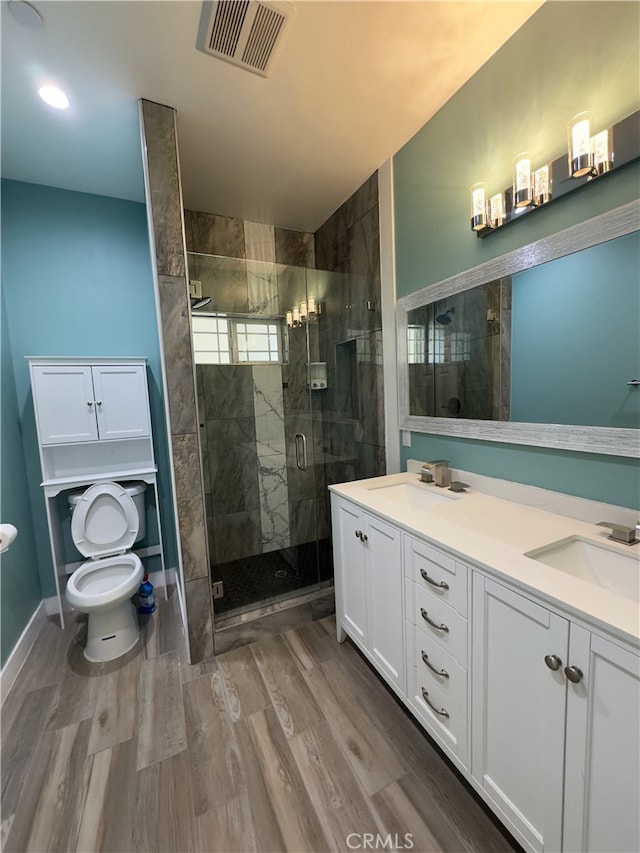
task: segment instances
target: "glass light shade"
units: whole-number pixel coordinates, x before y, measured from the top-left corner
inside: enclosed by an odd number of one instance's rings
[[[532,189],[532,183],[531,160],[530,155],[526,152],[522,152],[515,158],[514,163],[513,198],[514,207],[525,207],[531,204],[533,200]]]
[[[307,303],[308,302],[304,301],[300,303],[299,310],[299,315],[301,320],[303,321],[306,319],[307,315]]]
[[[614,156],[612,149],[611,129],[606,129],[593,136],[590,142],[593,169],[599,175],[608,171],[612,168]]]
[[[487,227],[486,202],[486,184],[483,182],[479,182],[470,187],[471,199],[471,229],[477,231],[482,230]]]
[[[292,309],[292,313],[293,325],[295,326],[299,325],[300,320],[300,316],[298,307],[297,306]]]
[[[498,193],[490,198],[489,203],[489,224],[491,228],[496,228],[502,225],[504,221],[506,212],[505,195],[504,193]]]
[[[289,328],[293,326],[293,316],[292,311],[287,311],[286,314],[286,324]]]
[[[591,122],[591,112],[582,112],[573,117],[568,124],[568,157],[569,173],[571,177],[581,177],[589,174],[592,168],[591,151],[591,136],[590,132]]]
[[[539,206],[549,201],[551,197],[551,183],[549,166],[545,165],[534,172],[533,180],[534,186],[534,205]]]
[[[307,307],[309,316],[310,315],[315,315],[316,311],[316,305],[315,300],[313,297],[309,297],[307,301]]]

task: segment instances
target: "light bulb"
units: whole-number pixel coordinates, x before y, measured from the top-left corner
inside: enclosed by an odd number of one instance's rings
[[[592,164],[590,146],[590,136],[591,116],[590,112],[582,112],[572,118],[568,124],[568,142],[569,148],[568,155],[569,173],[571,177],[582,177],[588,175],[591,171]]]
[[[483,182],[479,182],[470,187],[471,199],[471,229],[477,231],[482,230],[487,227],[486,210],[486,184]]]

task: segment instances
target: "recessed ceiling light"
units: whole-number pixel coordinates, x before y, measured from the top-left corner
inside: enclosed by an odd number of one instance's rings
[[[39,96],[48,104],[53,107],[59,109],[66,109],[69,105],[69,101],[64,92],[57,87],[52,85],[43,85],[38,91]]]

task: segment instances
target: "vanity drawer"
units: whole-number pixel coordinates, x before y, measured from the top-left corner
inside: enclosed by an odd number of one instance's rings
[[[449,604],[463,616],[467,616],[467,570],[465,566],[459,563],[450,556],[427,544],[412,537],[407,537],[405,544],[405,570],[407,574],[417,585],[429,590],[441,600]]]
[[[453,656],[448,652],[435,640],[423,631],[420,626],[409,626],[410,634],[408,638],[408,665],[411,669],[415,668],[422,683],[427,690],[437,689],[446,700],[448,707],[466,716],[467,700],[467,670],[459,665]]]
[[[423,632],[444,649],[463,667],[467,667],[467,621],[449,605],[430,592],[414,583],[414,625],[419,626]]]
[[[436,687],[427,682],[423,677],[423,673],[414,666],[409,673],[410,684],[409,697],[413,711],[417,718],[444,748],[454,754],[466,766],[468,752],[466,707],[462,709],[456,708],[446,696]]]

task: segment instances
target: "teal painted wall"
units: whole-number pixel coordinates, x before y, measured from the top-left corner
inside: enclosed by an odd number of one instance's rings
[[[482,179],[492,193],[510,185],[513,158],[522,150],[530,150],[535,167],[561,155],[567,149],[566,124],[579,111],[591,109],[596,131],[637,110],[640,102],[640,4],[625,2],[554,2],[545,4],[442,108],[394,157],[394,181],[397,296],[403,296],[639,197],[640,167],[637,162],[583,188],[482,240],[474,236],[469,225],[469,186]],[[444,457],[456,467],[591,498],[634,507],[640,504],[640,464],[635,460],[423,435],[412,433],[412,449],[402,448],[402,459]]]
[[[625,236],[517,274],[512,279],[511,419],[518,422],[560,423],[640,429],[640,389],[626,384],[640,374],[640,231]]]
[[[481,240],[470,231],[469,187],[477,181],[486,181],[490,195],[510,185],[513,159],[521,150],[530,150],[536,167],[567,152],[566,123],[573,115],[587,109],[592,111],[595,129],[601,129],[637,110],[640,103],[640,58],[639,54],[640,4],[629,2],[548,2],[482,67],[394,157],[397,292],[400,297],[631,200],[638,196],[640,168],[633,165],[557,200],[549,206]]]
[[[3,294],[1,308],[0,345],[1,349],[0,378],[0,520],[4,523],[11,523],[18,529],[18,536],[8,551],[0,555],[0,667],[4,665],[20,635],[42,598],[27,477],[23,453],[21,427],[12,364],[9,332]]]
[[[176,566],[176,550],[161,375],[160,354],[145,205],[137,203],[10,181],[2,181],[2,277],[18,411],[29,492],[42,595],[47,597],[55,594],[41,478],[29,373],[25,356],[145,356],[148,360],[148,376],[155,452],[158,471],[161,517],[167,566]],[[150,570],[158,566],[157,558],[148,561]]]

